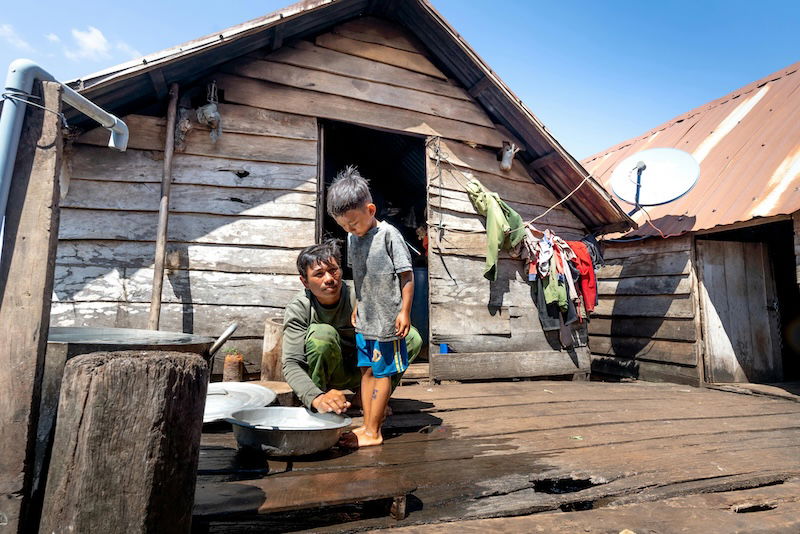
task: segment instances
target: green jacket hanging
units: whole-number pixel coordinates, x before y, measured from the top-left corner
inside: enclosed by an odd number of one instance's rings
[[[472,203],[478,213],[486,217],[487,247],[486,262],[484,272],[484,277],[492,281],[496,280],[498,255],[500,250],[511,250],[522,241],[525,235],[524,223],[520,215],[508,206],[496,193],[486,190],[479,181],[473,179],[467,184],[466,188]]]

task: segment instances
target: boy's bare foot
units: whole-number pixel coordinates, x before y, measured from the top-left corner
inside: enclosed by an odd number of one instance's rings
[[[350,431],[353,433],[358,435],[359,434],[363,434],[366,430],[366,426],[362,425]]]
[[[358,439],[358,448],[373,446],[382,445],[383,441],[382,434],[379,432],[375,434],[370,433],[365,429],[363,433],[357,434],[356,435]]]

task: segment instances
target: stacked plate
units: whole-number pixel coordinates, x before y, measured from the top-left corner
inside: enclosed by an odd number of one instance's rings
[[[265,407],[275,401],[276,393],[268,388],[257,384],[242,382],[217,382],[209,384],[204,413],[203,422],[207,423],[225,420],[234,412],[245,409]]]

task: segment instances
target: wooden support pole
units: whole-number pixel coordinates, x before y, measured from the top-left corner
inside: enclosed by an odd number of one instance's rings
[[[174,150],[175,129],[177,105],[179,93],[179,87],[177,83],[171,83],[169,91],[169,101],[167,115],[163,171],[156,246],[152,295],[148,324],[148,328],[152,330],[159,330],[161,300],[168,229],[169,205],[169,198],[171,186],[171,175]]]
[[[93,532],[186,533],[190,532],[203,414],[208,378],[208,365],[200,355],[180,352],[146,351],[122,351],[87,354],[70,359],[66,365],[62,382],[55,436],[39,532]]]
[[[36,82],[32,93],[43,98],[38,102],[50,112],[34,106],[27,106],[6,212],[2,260],[0,264],[0,430],[0,529],[3,533],[32,532],[27,525],[33,476],[33,460],[42,376],[49,325],[59,218],[59,183],[57,177],[61,162],[62,134],[60,119],[62,87],[56,83]]]

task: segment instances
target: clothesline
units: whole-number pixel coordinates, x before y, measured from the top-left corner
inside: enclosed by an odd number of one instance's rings
[[[438,227],[443,228],[441,208],[442,210],[442,194],[443,184],[441,162],[448,164],[455,173],[450,174],[466,192],[468,190],[465,183],[458,177],[457,173],[469,180],[466,174],[462,171],[452,162],[448,159],[441,149],[440,142],[440,137],[436,136],[431,138],[428,142],[428,146],[433,145],[434,154],[437,170],[437,178],[439,182],[439,222]],[[534,223],[545,216],[554,209],[563,203],[576,193],[592,176],[589,174],[569,193],[542,213],[529,221],[522,227],[508,229],[507,233],[511,233]],[[653,222],[648,211],[642,206],[638,206],[645,214],[647,223],[664,239],[675,236],[680,234],[671,234],[665,235],[661,229]],[[480,233],[483,231],[477,230],[463,230],[448,228],[448,230],[461,233]]]
[[[437,177],[439,181],[440,196],[440,210],[442,196],[443,182],[442,177],[441,162],[448,164],[457,173],[465,178],[470,179],[455,164],[451,162],[441,150],[440,141],[440,136],[430,138],[428,146],[433,144],[434,156],[437,168]],[[581,188],[592,176],[587,175],[571,192],[543,212],[526,223],[526,225],[532,224],[545,216],[551,211],[567,200]],[[465,183],[455,174],[451,173],[453,177],[466,192],[468,190]],[[524,228],[525,224],[523,227],[508,229],[507,234]],[[468,233],[474,233],[479,231],[461,230],[461,232]],[[440,225],[441,223],[441,212],[440,214]]]

